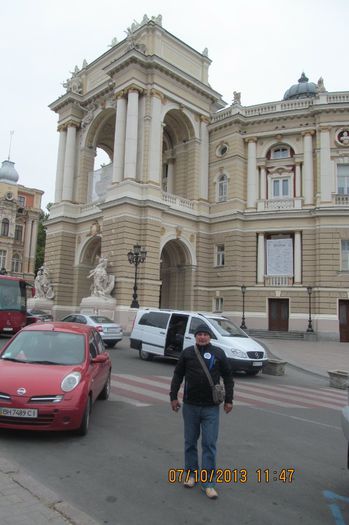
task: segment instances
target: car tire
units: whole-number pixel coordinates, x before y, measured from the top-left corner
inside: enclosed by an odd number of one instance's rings
[[[248,370],[247,369],[246,374],[250,376],[255,376],[261,371],[258,369],[256,370]]]
[[[92,396],[88,396],[88,399],[85,408],[81,424],[80,426],[77,430],[77,435],[82,436],[83,436],[87,435],[89,427],[90,415],[92,406],[91,397]]]
[[[147,361],[151,361],[153,359],[154,355],[141,349],[139,351],[139,356],[141,360]]]
[[[100,394],[99,395],[98,399],[102,400],[106,400],[109,398],[111,387],[111,373],[110,371],[106,382]]]
[[[105,345],[109,348],[113,348],[116,344],[118,342],[113,340],[111,341],[105,341]]]

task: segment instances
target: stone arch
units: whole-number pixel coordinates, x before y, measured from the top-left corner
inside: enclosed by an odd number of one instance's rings
[[[80,304],[82,298],[90,296],[90,290],[91,282],[88,278],[88,273],[97,265],[97,259],[101,254],[101,235],[95,235],[85,239],[78,248],[76,252],[74,274],[75,272],[75,280],[74,278],[75,287],[74,294],[76,298],[76,304]]]
[[[267,140],[266,140],[261,149],[257,154],[258,157],[262,158],[266,158],[268,152],[271,148],[279,146],[285,146],[289,147],[294,150],[295,155],[301,153],[299,144],[302,144],[302,142],[298,143],[297,144],[296,140],[289,137],[285,137],[283,140],[279,141],[274,138],[276,137],[274,137]]]
[[[193,255],[193,250],[188,242],[177,238],[172,238],[165,241],[162,245],[160,260],[160,270],[161,288],[159,302],[159,306],[163,308],[179,309],[184,310],[191,310],[193,306],[193,289],[195,265],[196,259]]]

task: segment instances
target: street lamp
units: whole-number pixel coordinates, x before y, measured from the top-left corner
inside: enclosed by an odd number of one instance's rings
[[[314,332],[312,325],[311,310],[311,297],[313,289],[310,285],[309,287],[308,285],[307,290],[309,302],[309,308],[308,306],[309,314],[308,323],[307,332]]]
[[[135,269],[134,285],[133,290],[133,299],[131,304],[131,308],[139,308],[139,304],[137,298],[137,271],[139,264],[143,263],[146,259],[147,251],[138,244],[133,246],[133,250],[130,250],[127,255],[129,263],[134,265]]]
[[[245,285],[241,285],[242,299],[243,299],[242,306],[242,318],[240,328],[243,329],[247,329],[247,327],[245,323],[245,299],[246,287]]]

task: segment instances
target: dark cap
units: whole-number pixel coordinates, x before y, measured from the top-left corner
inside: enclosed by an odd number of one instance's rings
[[[212,337],[212,333],[209,328],[208,328],[206,324],[203,323],[199,325],[198,326],[195,330],[194,334],[195,336],[199,333],[205,333],[209,334],[210,337]]]

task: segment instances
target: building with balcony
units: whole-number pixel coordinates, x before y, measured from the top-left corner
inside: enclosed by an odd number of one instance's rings
[[[43,191],[31,188],[18,184],[19,176],[14,166],[14,162],[8,160],[4,160],[0,169],[0,221],[1,225],[0,238],[0,269],[10,275],[24,277],[30,281],[34,280],[35,260],[37,241],[38,225],[41,207],[41,199]]]
[[[90,64],[84,63],[65,84],[67,92],[49,106],[57,113],[59,138],[55,200],[47,227],[46,261],[55,286],[57,318],[71,308],[78,309],[82,298],[89,295],[88,275],[100,254],[108,258],[110,272],[116,276],[114,295],[117,300],[115,316],[126,327],[134,314],[130,308],[133,284],[133,268],[128,264],[127,253],[138,242],[147,250],[147,261],[139,267],[139,302],[143,306],[222,312],[237,322],[241,321],[242,301],[241,286],[245,284],[245,315],[248,328],[290,331],[306,331],[311,305],[312,325],[319,337],[349,340],[349,91],[328,93],[321,77],[317,83],[309,82],[304,73],[279,101],[246,107],[242,105],[240,93],[234,92],[234,102],[228,107],[208,81],[209,58],[206,51],[197,52],[164,29],[160,17],[144,18],[140,24],[134,23],[128,31],[128,36]],[[98,149],[104,150],[111,162],[96,170],[95,159]]]

